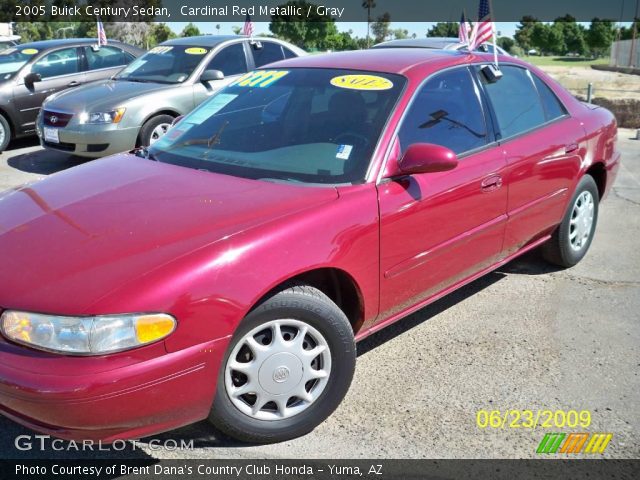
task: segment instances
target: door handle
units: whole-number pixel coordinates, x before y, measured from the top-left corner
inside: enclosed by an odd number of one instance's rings
[[[565,148],[565,153],[567,153],[567,154],[575,151],[578,150],[579,146],[577,143],[571,143],[573,144],[566,145]]]
[[[76,81],[73,81],[71,82],[66,86],[71,87],[79,86],[80,84],[80,83]]]
[[[481,190],[484,192],[488,192],[493,191],[499,189],[502,185],[503,181],[501,175],[493,175],[484,179],[481,183]]]

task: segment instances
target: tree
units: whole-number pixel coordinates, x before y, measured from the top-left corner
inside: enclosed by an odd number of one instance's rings
[[[429,29],[426,35],[428,37],[456,37],[457,39],[458,34],[459,24],[454,22],[438,22]]]
[[[156,24],[152,24],[150,33],[150,37],[148,40],[149,46],[154,46],[158,44],[166,41],[172,38],[176,38],[176,34],[171,30],[169,26],[164,23],[158,23]]]
[[[391,34],[396,40],[405,39],[409,38],[409,34],[408,30],[404,29],[395,29],[390,32]]]
[[[501,37],[497,39],[497,44],[506,51],[511,54],[513,53],[513,49],[515,46],[515,40],[509,37]]]
[[[385,12],[383,15],[379,16],[377,20],[371,26],[371,30],[374,35],[375,41],[377,43],[384,42],[390,34],[390,30],[391,18],[389,13]]]
[[[633,38],[633,30],[635,26],[636,32],[636,39],[640,33],[640,19],[636,18],[633,24],[629,27],[624,27],[626,26],[621,27],[619,31],[620,35],[620,40],[629,40]]]
[[[180,35],[182,37],[186,37],[199,36],[202,34],[201,33],[198,27],[192,23],[188,23],[183,30]]]
[[[517,44],[527,53],[531,49],[533,45],[531,41],[531,37],[534,26],[539,22],[535,17],[529,16],[523,16],[520,23],[517,27],[516,32],[514,37]]]
[[[581,55],[585,55],[587,48],[585,38],[585,33],[584,29],[581,25],[577,24],[575,18],[570,15],[566,15],[563,17],[559,17],[554,21],[554,25],[562,31],[562,33],[565,49],[561,54],[574,53]]]
[[[614,22],[610,20],[594,18],[591,23],[586,37],[586,41],[590,51],[597,57],[601,56],[607,53],[614,39],[615,34],[614,27]]]
[[[150,40],[152,28],[152,24],[148,22],[111,22],[104,25],[108,39],[111,38],[143,48],[147,48]]]
[[[363,0],[362,5],[363,8],[367,10],[367,35],[366,39],[367,45],[367,49],[370,45],[370,38],[371,16],[371,10],[375,8],[376,4],[374,0]]]
[[[283,7],[292,6],[295,10],[305,12],[301,15],[283,15],[279,14],[271,16],[271,22],[269,26],[270,31],[276,36],[289,41],[297,45],[308,49],[319,48],[326,48],[328,38],[332,36],[334,41],[338,32],[334,19],[329,15],[322,15],[318,14],[314,4],[309,3],[304,0],[292,0],[283,5]],[[311,16],[307,17],[308,10],[312,12]]]
[[[235,35],[240,35],[243,29],[242,27],[238,26],[232,26],[232,31],[233,31]]]
[[[565,52],[566,48],[561,26],[556,24],[552,25],[538,22],[540,23],[535,23],[531,31],[531,35],[530,39],[531,45],[544,54],[561,54]]]

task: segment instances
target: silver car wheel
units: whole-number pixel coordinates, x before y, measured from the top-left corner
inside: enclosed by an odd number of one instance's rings
[[[158,125],[152,130],[149,142],[149,145],[153,144],[156,141],[163,136],[167,132],[171,125],[172,124],[166,123],[162,123]]]
[[[279,420],[292,417],[304,411],[317,400],[326,387],[331,371],[331,354],[327,341],[320,332],[305,322],[291,319],[280,319],[267,322],[253,329],[237,341],[226,363],[224,376],[226,392],[232,403],[239,411],[255,419],[262,420]]]
[[[9,133],[9,131],[8,133],[1,122],[0,124],[0,146],[3,145],[3,144]]]
[[[575,251],[580,251],[587,243],[592,233],[594,214],[594,200],[592,194],[588,191],[584,191],[579,195],[574,203],[571,216],[569,232],[569,237],[571,248]]]

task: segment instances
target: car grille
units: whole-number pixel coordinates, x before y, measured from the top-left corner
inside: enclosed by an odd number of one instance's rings
[[[58,143],[54,143],[45,141],[43,141],[43,144],[48,147],[51,148],[64,151],[71,152],[75,151],[76,145],[77,144],[70,143],[66,143],[62,142]]]
[[[44,125],[62,128],[66,127],[66,126],[73,116],[73,114],[62,113],[58,112],[44,110],[43,114],[44,120]]]

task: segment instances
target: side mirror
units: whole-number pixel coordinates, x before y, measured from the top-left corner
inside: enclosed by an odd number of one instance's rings
[[[448,171],[454,169],[458,164],[457,156],[453,151],[445,147],[439,145],[424,143],[411,144],[405,153],[398,163],[399,173],[407,175],[425,173],[431,173]]]
[[[203,82],[213,81],[218,80],[222,80],[225,78],[223,72],[219,70],[205,70],[200,77],[200,81]]]
[[[174,118],[174,119],[171,124],[171,128],[172,127],[178,124],[184,117],[184,115],[179,115],[178,117]]]
[[[41,74],[33,72],[31,72],[24,77],[24,82],[26,87],[30,89],[34,87],[34,83],[42,81]]]

